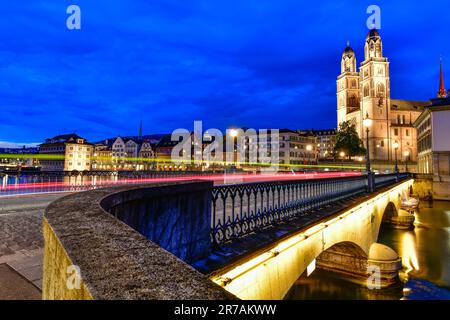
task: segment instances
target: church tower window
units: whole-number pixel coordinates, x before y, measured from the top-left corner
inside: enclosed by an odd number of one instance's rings
[[[364,87],[364,97],[368,97],[370,95],[369,90],[369,85],[366,84]]]
[[[378,83],[377,86],[377,96],[380,97],[384,97],[385,89],[384,85],[382,83]]]

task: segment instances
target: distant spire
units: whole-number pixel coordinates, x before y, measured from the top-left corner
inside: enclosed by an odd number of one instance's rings
[[[446,98],[447,96],[446,90],[445,90],[443,74],[442,61],[442,56],[440,59],[440,81],[438,94],[438,98]]]
[[[139,139],[142,139],[142,119],[140,120],[139,135]]]
[[[350,42],[351,41],[347,40],[347,47],[350,47]]]

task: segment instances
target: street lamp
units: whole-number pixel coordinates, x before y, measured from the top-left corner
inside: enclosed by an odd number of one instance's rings
[[[230,129],[229,133],[231,137],[232,137],[234,138],[238,136],[238,130],[236,129]]]
[[[408,172],[408,167],[407,167],[409,159],[409,155],[410,155],[409,151],[404,151],[403,156],[404,154],[405,160],[405,172]]]
[[[363,121],[363,125],[366,129],[366,168],[368,179],[368,184],[369,192],[373,192],[373,187],[371,173],[370,156],[369,135],[370,128],[372,125],[373,121],[369,117],[368,113],[366,113],[366,117]]]
[[[343,171],[344,162],[345,152],[341,151],[340,153],[341,161],[341,168]]]
[[[395,166],[394,170],[397,174],[399,170],[398,169],[398,162],[397,153],[399,146],[399,145],[396,141],[393,145],[393,147],[395,151]]]
[[[308,145],[307,144],[306,149],[308,152],[308,163],[310,166],[311,162],[311,155],[312,145]]]
[[[229,130],[229,134],[232,138],[233,148],[233,166],[236,166],[237,162],[237,147],[235,143],[235,140],[239,133],[239,131],[238,130],[233,128]]]

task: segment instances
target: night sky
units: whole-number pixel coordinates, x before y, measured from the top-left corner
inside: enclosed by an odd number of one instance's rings
[[[0,147],[8,142],[33,143],[58,134],[74,132],[93,141],[118,135],[137,135],[140,118],[144,125],[144,134],[169,132],[177,128],[193,129],[193,120],[203,120],[205,129],[213,127],[221,129],[232,126],[260,128],[331,128],[336,126],[336,77],[340,72],[340,58],[348,39],[355,50],[359,64],[363,59],[363,49],[366,33],[367,5],[374,4],[380,5],[382,17],[380,33],[383,39],[384,53],[391,63],[391,97],[400,99],[423,100],[436,96],[438,88],[439,56],[443,56],[447,87],[450,81],[449,1],[341,1],[205,0],[201,1],[73,0],[35,0],[19,1],[1,0],[0,39]],[[82,30],[69,31],[66,27],[66,7],[71,4],[80,5],[82,13]]]

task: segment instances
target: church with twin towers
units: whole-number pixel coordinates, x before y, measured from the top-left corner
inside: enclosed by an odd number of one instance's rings
[[[400,162],[404,156],[408,154],[408,160],[417,161],[417,147],[416,130],[413,126],[414,122],[430,102],[401,100],[391,99],[389,61],[383,54],[383,43],[378,30],[372,29],[367,34],[364,46],[364,59],[357,70],[357,58],[354,51],[348,44],[342,55],[341,64],[341,73],[337,79],[337,115],[338,125],[346,120],[355,124],[358,133],[366,147],[366,131],[363,125],[363,120],[367,117],[373,121],[369,131],[369,146],[371,159],[381,161],[394,161],[396,151]]]

